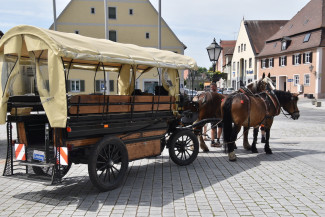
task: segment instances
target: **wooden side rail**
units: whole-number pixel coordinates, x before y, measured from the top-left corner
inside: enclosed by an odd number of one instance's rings
[[[74,115],[91,114],[114,113],[125,113],[135,111],[133,112],[156,111],[164,111],[172,109],[175,102],[175,98],[170,96],[118,96],[88,95],[74,95],[69,100],[69,114]]]

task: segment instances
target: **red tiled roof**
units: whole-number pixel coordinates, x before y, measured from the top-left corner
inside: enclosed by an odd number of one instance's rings
[[[298,34],[303,32],[307,32],[318,28],[325,27],[325,23],[324,4],[324,0],[312,0],[303,8],[288,22],[275,34],[266,41],[268,41],[280,39],[284,37],[285,36],[290,36]]]
[[[274,34],[283,26],[289,21],[286,20],[246,20],[245,23],[244,22],[249,37],[251,45],[253,46],[253,51],[258,55],[264,46],[266,39],[267,39]]]
[[[325,39],[322,33],[325,27],[325,0],[312,0],[304,7],[289,21],[276,33],[266,41],[266,45],[259,55],[259,57],[270,56],[276,54],[298,51],[312,48],[321,46],[325,46]],[[281,40],[284,38],[289,38],[291,42],[287,49],[282,51],[281,48]],[[304,42],[304,38],[307,33],[312,33],[308,42]]]

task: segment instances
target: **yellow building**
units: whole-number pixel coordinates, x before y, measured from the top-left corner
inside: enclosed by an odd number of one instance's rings
[[[109,39],[117,42],[135,44],[141,46],[158,48],[158,13],[149,0],[108,0],[108,18],[107,16],[109,35]],[[104,0],[72,0],[57,18],[57,31],[68,32],[96,38],[105,38],[105,17]],[[103,91],[104,83],[104,76],[102,72],[98,72],[95,79],[92,77],[80,77],[81,71],[71,70],[69,77],[69,88],[71,92],[80,93],[87,93]],[[161,49],[169,50],[183,55],[186,47],[177,37],[162,18],[161,28]],[[139,77],[136,82],[136,89],[140,89],[144,92],[152,92],[158,83],[159,78],[157,69],[153,69],[151,72]],[[117,85],[116,81],[118,76],[118,72],[109,72],[109,81],[106,86],[109,86],[109,94],[117,94]],[[183,80],[180,81],[182,88]],[[53,29],[53,25],[49,28]],[[184,76],[180,75],[181,79]]]

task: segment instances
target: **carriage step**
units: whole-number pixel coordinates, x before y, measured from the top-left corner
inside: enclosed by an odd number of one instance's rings
[[[51,163],[40,163],[24,162],[19,162],[19,165],[24,166],[30,166],[41,167],[45,167],[43,168],[48,167],[52,167],[55,165]]]

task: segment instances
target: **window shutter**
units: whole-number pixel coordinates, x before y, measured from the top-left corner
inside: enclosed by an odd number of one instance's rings
[[[286,67],[287,63],[287,56],[285,56],[284,59],[284,64]]]
[[[312,63],[312,56],[313,52],[310,52],[310,63]]]
[[[101,91],[100,88],[100,80],[96,80],[95,87],[96,92],[100,92]]]
[[[295,65],[295,55],[292,55],[292,65]]]
[[[261,68],[263,68],[263,60],[261,60]]]
[[[301,64],[301,54],[299,54],[298,57],[298,63]]]
[[[71,88],[71,81],[69,80],[68,79],[66,83],[67,87],[66,90],[67,88],[67,92],[70,92],[71,91],[70,86]]]
[[[84,92],[85,90],[85,80],[80,80],[80,92]]]
[[[109,80],[109,88],[110,90],[108,91],[113,92],[114,90],[114,80]]]
[[[279,66],[281,66],[281,57],[279,57]]]

